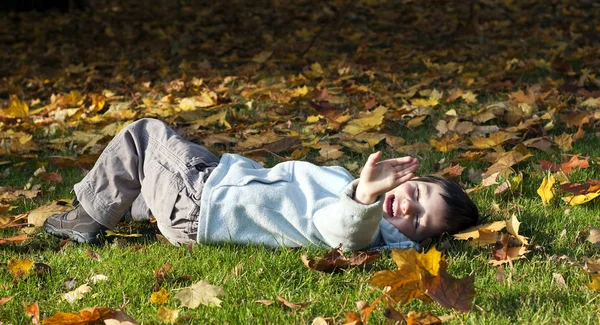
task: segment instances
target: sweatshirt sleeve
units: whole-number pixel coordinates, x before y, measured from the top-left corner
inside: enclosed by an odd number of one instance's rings
[[[374,236],[378,235],[379,224],[382,219],[383,196],[378,197],[375,203],[368,205],[364,205],[358,202],[353,199],[353,194],[358,183],[358,178],[345,187],[340,194],[339,199],[337,203],[329,205],[318,212],[313,221],[314,225],[320,233],[326,244],[332,247],[336,247],[341,244],[341,249],[345,251],[350,251],[359,250],[368,247],[373,240]]]

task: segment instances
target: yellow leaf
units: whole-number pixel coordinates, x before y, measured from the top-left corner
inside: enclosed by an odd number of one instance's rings
[[[570,150],[572,147],[573,140],[572,136],[566,133],[554,137],[553,141],[557,144],[560,149],[566,151]]]
[[[415,250],[393,250],[391,256],[399,270],[386,270],[375,273],[373,277],[367,281],[370,285],[385,286],[389,286],[390,290],[386,294],[399,303],[406,303],[415,298],[426,299],[421,286],[421,278],[427,274],[434,276],[438,275],[442,253],[435,248],[431,248],[427,253],[420,253]]]
[[[385,113],[387,112],[388,108],[383,106],[380,106],[370,112],[361,112],[358,118],[352,120],[344,127],[343,132],[348,133],[352,135],[356,135],[366,131],[373,130],[371,129],[379,130],[383,122]]]
[[[320,115],[310,115],[312,116],[308,116],[306,120],[306,123],[313,124],[318,122],[324,116]]]
[[[447,152],[458,148],[458,141],[461,137],[456,133],[451,135],[448,133],[440,140],[431,139],[430,142],[431,145],[441,152]]]
[[[163,307],[165,306],[160,306],[157,312],[157,317],[163,321],[167,323],[173,324],[177,320],[179,311],[178,309],[170,309]]]
[[[596,273],[593,273],[591,274],[592,278],[592,282],[587,284],[586,284],[589,289],[600,292],[600,274]]]
[[[473,104],[478,102],[476,97],[478,96],[471,91],[468,91],[464,93],[461,96],[465,102],[469,104]]]
[[[201,304],[209,306],[220,306],[221,300],[216,297],[225,294],[224,290],[219,286],[212,285],[206,281],[202,280],[195,283],[192,286],[184,288],[175,295],[174,298],[180,300],[183,306],[193,309],[197,308]]]
[[[153,292],[151,296],[149,301],[152,303],[160,304],[164,304],[168,299],[169,297],[169,293],[163,288],[156,292]]]
[[[600,108],[600,97],[598,98],[589,98],[582,102],[580,105],[585,107],[596,108]]]
[[[471,227],[454,235],[454,238],[460,240],[465,240],[474,239],[467,244],[473,246],[480,247],[496,243],[498,235],[498,231],[502,229],[506,226],[506,221],[497,221],[495,222],[489,223]]]
[[[21,278],[22,276],[26,275],[33,266],[33,262],[29,260],[23,259],[25,260],[19,260],[12,258],[11,258],[7,265],[6,269],[12,274],[15,279]]]
[[[10,105],[6,110],[0,112],[2,115],[15,117],[20,118],[27,117],[29,113],[29,109],[28,105],[24,102],[18,99],[17,95],[10,95],[11,104]]]
[[[257,63],[265,63],[271,56],[273,52],[271,51],[263,51],[261,52],[252,58],[252,62],[253,61]]]
[[[589,193],[578,195],[565,197],[561,198],[566,202],[573,206],[582,204],[586,203],[599,196],[600,196],[600,191]]]
[[[37,227],[41,227],[46,219],[53,214],[57,214],[66,212],[73,209],[73,206],[66,201],[68,200],[58,200],[39,207],[33,210],[29,211],[27,218],[29,223],[30,223]]]
[[[304,87],[299,87],[293,90],[290,95],[292,96],[290,97],[301,97],[307,94],[308,93],[308,89],[307,86],[302,86]]]
[[[516,214],[511,215],[511,219],[506,222],[506,225],[507,231],[520,241],[522,245],[528,245],[528,238],[520,235],[518,233],[521,222],[519,222],[516,216]]]
[[[537,192],[538,194],[541,198],[544,205],[550,204],[549,203],[554,196],[555,191],[554,187],[553,187],[556,181],[553,175],[549,174],[548,176],[543,179],[542,183],[538,189]]]

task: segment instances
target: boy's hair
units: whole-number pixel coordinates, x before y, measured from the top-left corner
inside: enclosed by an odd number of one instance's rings
[[[437,184],[443,189],[443,193],[441,194],[447,205],[446,212],[443,219],[447,227],[445,231],[449,234],[454,234],[477,224],[479,220],[479,214],[477,206],[473,202],[462,188],[453,180],[444,177],[429,175],[427,176],[423,176],[413,179],[415,181]]]

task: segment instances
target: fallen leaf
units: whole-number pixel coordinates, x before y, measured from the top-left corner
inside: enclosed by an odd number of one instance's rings
[[[343,132],[348,133],[352,135],[356,135],[366,131],[375,130],[379,130],[383,122],[385,113],[388,111],[387,107],[380,106],[372,111],[362,112],[359,113],[359,117],[354,119],[350,120],[347,124],[343,129]]]
[[[268,306],[272,305],[274,302],[271,300],[255,300],[256,303],[258,303]]]
[[[555,191],[554,186],[554,185],[556,181],[553,175],[549,174],[548,176],[544,178],[540,186],[537,191],[538,195],[541,197],[543,205],[547,205],[551,201],[554,196]]]
[[[498,231],[506,227],[506,221],[497,221],[490,223],[484,224],[471,227],[460,232],[454,235],[454,238],[460,240],[465,240],[474,239],[468,243],[469,245],[482,247],[491,244],[495,244],[498,239]]]
[[[592,226],[590,228],[589,235],[587,239],[588,241],[598,247],[600,246],[600,229]]]
[[[109,279],[108,276],[101,274],[96,274],[98,275],[91,276],[89,279],[89,280],[92,284],[96,284],[101,281],[106,281]]]
[[[165,306],[160,306],[157,312],[156,316],[163,321],[167,323],[173,324],[177,320],[179,311],[178,309],[170,309],[163,307]]]
[[[104,307],[92,307],[80,310],[78,314],[58,312],[55,315],[42,320],[42,324],[47,325],[81,325],[92,324],[96,322],[101,320],[103,316],[107,316],[112,313],[112,309]]]
[[[39,311],[39,306],[37,300],[36,302],[30,305],[26,305],[24,306],[25,312],[26,315],[31,318],[32,325],[33,324],[39,324],[39,316],[40,318]]]
[[[528,242],[528,238],[520,235],[518,233],[521,222],[519,222],[516,216],[516,214],[512,214],[511,219],[506,222],[506,226],[508,233],[512,234],[515,238],[521,242],[521,244],[525,246],[529,244]]]
[[[216,297],[225,294],[225,293],[222,287],[209,284],[206,280],[202,280],[195,283],[192,286],[181,289],[182,290],[175,294],[174,298],[180,300],[183,306],[193,309],[197,308],[201,304],[209,306],[220,306],[222,301]]]
[[[74,208],[70,203],[70,200],[56,200],[58,201],[51,202],[32,210],[28,212],[28,217],[27,215],[28,222],[32,224],[37,227],[41,227],[46,219],[50,216],[54,214],[61,214],[69,211]]]
[[[428,312],[418,312],[410,310],[406,317],[406,325],[428,325],[441,324],[444,322],[436,316],[435,316]]]
[[[6,269],[11,273],[11,275],[15,278],[13,279],[18,279],[22,277],[27,274],[34,264],[32,261],[26,259],[20,260],[12,258],[8,261]]]
[[[377,251],[362,251],[353,253],[350,258],[346,258],[342,251],[339,249],[342,247],[337,247],[326,253],[325,253],[323,257],[310,258],[306,255],[302,255],[301,258],[304,264],[311,269],[324,272],[333,272],[337,270],[360,266],[367,264],[377,259],[381,256],[381,253]]]
[[[465,278],[459,279],[453,277],[446,272],[447,264],[443,259],[440,263],[438,276],[433,276],[427,273],[423,279],[423,286],[426,294],[441,305],[445,307],[459,310],[467,313],[472,307],[473,300],[475,296],[474,281],[474,276],[472,275]]]
[[[71,304],[72,304],[76,301],[82,299],[85,294],[91,292],[91,288],[86,284],[84,284],[69,292],[65,293],[61,295],[62,299],[65,300]]]
[[[27,234],[20,234],[22,235],[17,235],[12,237],[6,238],[0,238],[0,244],[2,244],[10,242],[19,242],[27,240],[29,238]]]
[[[156,292],[153,292],[150,298],[150,303],[163,304],[167,301],[169,297],[169,293],[163,288]]]
[[[279,302],[281,304],[289,308],[296,310],[304,307],[310,304],[310,302],[293,303],[279,296],[276,296],[276,298]]]
[[[110,230],[106,230],[105,232],[105,236],[108,237],[118,237],[133,238],[140,237],[143,235],[141,234],[136,234],[138,233],[131,234],[117,233]]]
[[[14,298],[14,296],[9,296],[11,297],[6,297],[0,298],[0,306],[6,304],[6,303]]]

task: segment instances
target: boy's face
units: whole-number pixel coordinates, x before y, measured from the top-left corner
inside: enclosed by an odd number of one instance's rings
[[[384,212],[383,217],[401,232],[413,241],[421,241],[425,239],[439,236],[444,232],[446,225],[443,216],[446,210],[446,203],[441,195],[444,191],[438,184],[414,181],[414,180],[402,184],[391,191],[385,194],[383,209]]]

